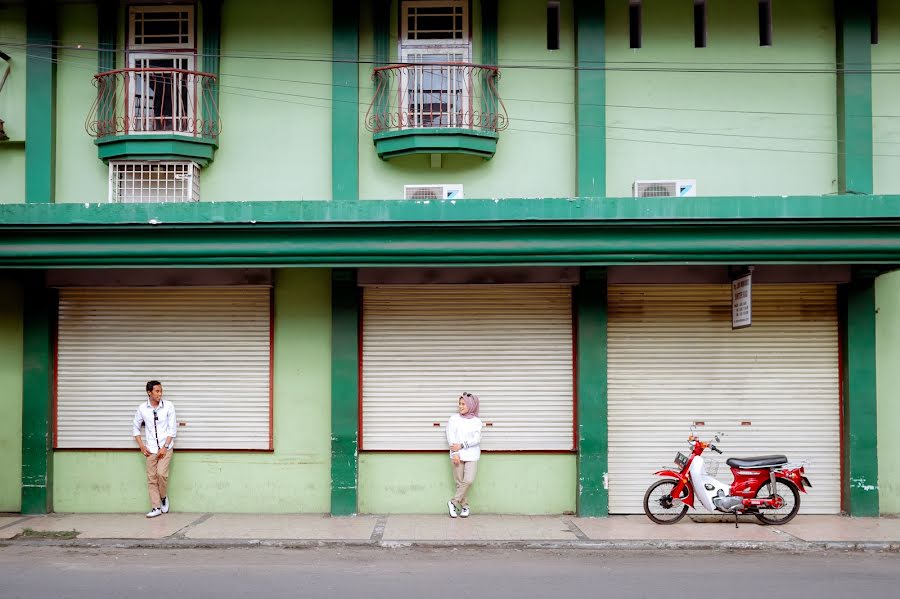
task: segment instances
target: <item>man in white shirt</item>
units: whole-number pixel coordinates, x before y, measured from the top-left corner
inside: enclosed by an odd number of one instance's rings
[[[163,390],[160,381],[153,380],[146,383],[146,390],[149,399],[139,406],[134,417],[132,434],[146,459],[148,488],[151,502],[151,510],[145,516],[152,518],[169,511],[167,491],[169,468],[172,456],[177,425],[173,403],[162,401]],[[145,431],[145,439],[142,439],[140,429],[143,424]]]

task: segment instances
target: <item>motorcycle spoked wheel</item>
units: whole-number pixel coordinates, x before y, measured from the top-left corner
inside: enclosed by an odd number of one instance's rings
[[[774,492],[784,500],[784,505],[780,508],[776,509],[766,508],[759,508],[759,511],[753,514],[758,520],[767,525],[782,525],[787,523],[795,517],[799,510],[800,504],[800,498],[798,489],[793,483],[786,479],[782,478],[776,478]],[[769,484],[767,483],[760,487],[756,495],[757,498],[767,498],[771,497],[769,490]]]
[[[643,501],[644,512],[650,520],[658,524],[673,524],[681,520],[685,515],[689,506],[673,500],[672,493],[679,482],[674,479],[662,479],[651,485],[645,493]],[[688,489],[686,485],[682,490],[681,499],[688,497]]]

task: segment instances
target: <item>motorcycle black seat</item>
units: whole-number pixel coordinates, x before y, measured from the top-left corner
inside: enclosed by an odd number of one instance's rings
[[[789,461],[785,455],[770,455],[765,456],[742,458],[731,458],[726,461],[727,465],[739,468],[759,468],[783,465]]]

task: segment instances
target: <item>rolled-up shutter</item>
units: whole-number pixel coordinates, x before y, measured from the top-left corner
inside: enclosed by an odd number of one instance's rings
[[[60,290],[58,335],[57,404],[56,447],[61,448],[135,448],[131,423],[139,402],[146,401],[145,382],[155,379],[163,382],[164,398],[175,405],[179,424],[177,446],[182,449],[270,449],[270,289],[266,287],[183,287],[179,288],[76,288]]]
[[[425,450],[446,449],[446,422],[455,409],[461,391],[478,394],[481,400],[481,417],[486,425],[481,448],[488,450],[573,450],[573,355],[571,289],[560,285],[425,285],[366,287],[364,293],[362,377],[363,393],[363,450]]]
[[[726,458],[784,453],[793,461],[808,460],[807,472],[814,487],[802,499],[801,513],[832,513],[840,511],[840,444],[838,338],[835,285],[753,285],[753,326],[739,330],[731,330],[730,286],[620,286],[609,287],[609,505],[611,513],[641,513],[643,493],[654,480],[653,471],[670,467],[677,451],[686,452],[690,424],[702,421],[696,432],[705,441],[717,431],[726,432],[720,444],[726,455],[706,454],[705,458],[719,461],[718,477],[725,482],[732,481]]]

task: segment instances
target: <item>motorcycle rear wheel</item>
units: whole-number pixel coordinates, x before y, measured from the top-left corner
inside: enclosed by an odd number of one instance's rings
[[[795,484],[788,480],[783,478],[776,478],[774,493],[785,501],[785,506],[776,510],[772,509],[760,508],[758,512],[754,513],[754,516],[763,523],[769,525],[782,525],[787,523],[795,517],[799,510],[800,504],[800,499],[799,492]],[[768,483],[761,486],[756,495],[757,498],[767,498],[771,496]]]
[[[643,501],[644,512],[650,520],[658,524],[673,524],[681,520],[685,515],[689,506],[683,503],[675,501],[671,495],[679,481],[672,479],[662,479],[651,485],[645,493]],[[688,489],[686,485],[682,490],[681,499],[688,497]]]

